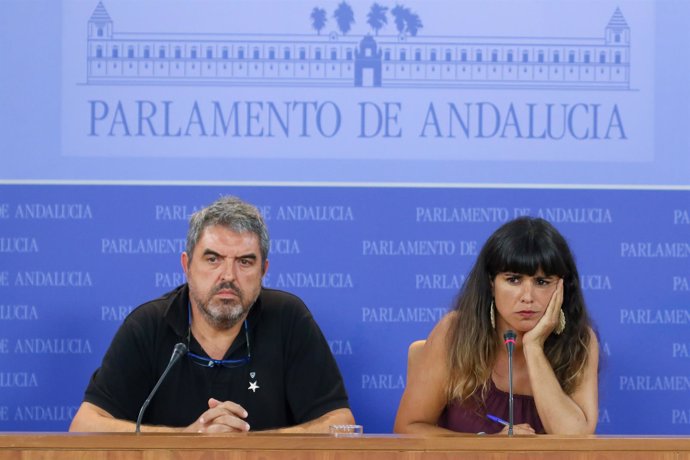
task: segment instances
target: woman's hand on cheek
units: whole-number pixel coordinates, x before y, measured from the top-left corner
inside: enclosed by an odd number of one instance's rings
[[[557,326],[559,322],[560,311],[563,300],[563,279],[559,279],[555,290],[552,295],[548,305],[544,314],[540,319],[532,330],[524,334],[523,339],[523,344],[527,346],[530,345],[537,345],[541,347],[548,337],[554,330]]]

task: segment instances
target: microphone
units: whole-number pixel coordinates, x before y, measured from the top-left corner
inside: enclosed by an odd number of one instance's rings
[[[175,363],[183,356],[187,353],[187,346],[183,343],[177,343],[174,348],[172,355],[168,364],[156,384],[143,404],[139,412],[136,424],[136,433],[140,433],[141,423],[145,411],[159,387]]]
[[[514,417],[513,398],[513,368],[512,364],[514,347],[516,343],[516,335],[514,331],[509,330],[504,333],[504,343],[506,346],[508,354],[509,390],[509,422],[508,435],[513,436]]]

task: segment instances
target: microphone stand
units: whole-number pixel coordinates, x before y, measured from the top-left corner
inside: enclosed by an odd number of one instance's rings
[[[187,353],[187,346],[183,343],[177,343],[174,348],[172,355],[168,364],[156,384],[140,409],[136,423],[135,433],[140,433],[142,419],[145,411],[159,387],[175,363],[183,356]]]
[[[509,330],[504,333],[504,342],[507,348],[508,356],[509,385],[509,419],[508,436],[513,436],[514,418],[513,395],[513,349],[516,342],[516,335],[514,331]]]
[[[514,417],[513,394],[513,380],[512,357],[512,349],[509,353],[509,359],[508,363],[509,367],[509,424],[508,435],[513,436]]]

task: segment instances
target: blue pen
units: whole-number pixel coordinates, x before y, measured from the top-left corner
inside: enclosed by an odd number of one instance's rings
[[[486,417],[491,420],[495,422],[499,423],[505,426],[509,426],[509,422],[506,421],[498,417],[491,414],[487,414]]]

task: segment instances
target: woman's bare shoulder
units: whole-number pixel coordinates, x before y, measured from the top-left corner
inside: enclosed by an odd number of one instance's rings
[[[458,313],[455,311],[451,311],[444,316],[436,325],[431,332],[427,340],[427,345],[434,348],[439,347],[445,347],[449,336],[449,333],[456,322]]]

